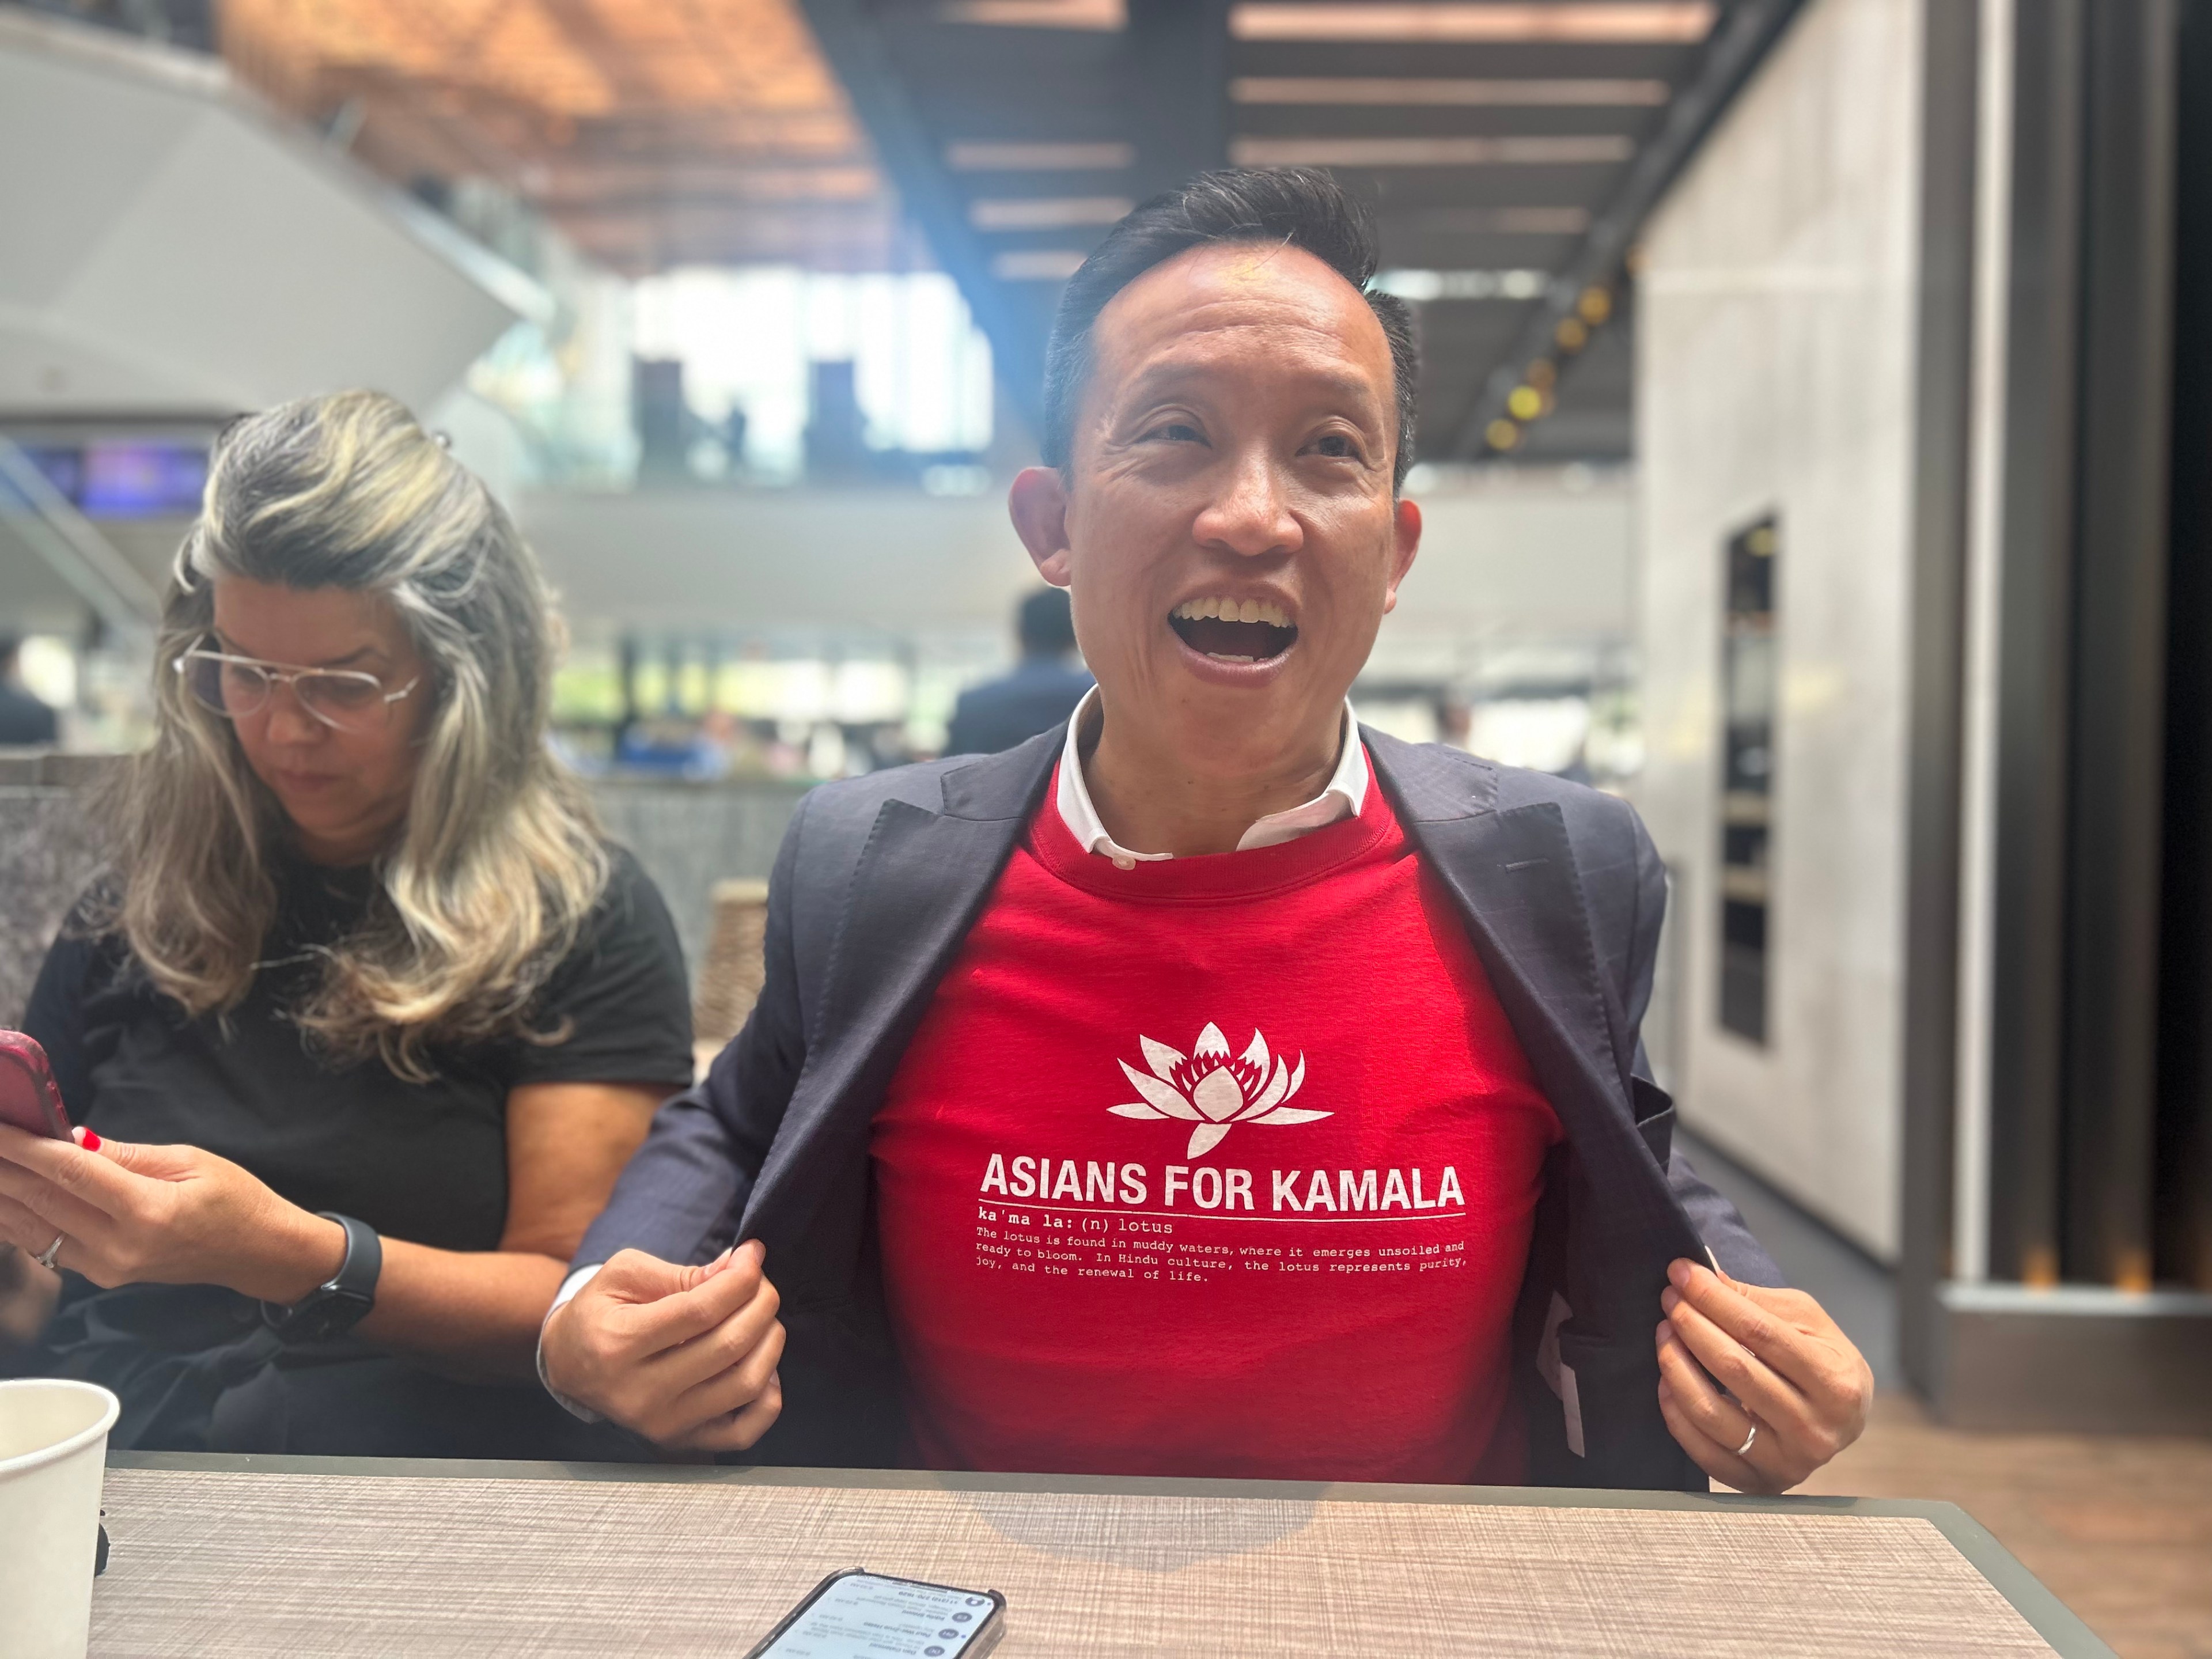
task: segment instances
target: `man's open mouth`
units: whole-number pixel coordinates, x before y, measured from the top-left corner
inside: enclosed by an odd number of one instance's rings
[[[1218,660],[1232,663],[1253,663],[1268,660],[1285,653],[1297,640],[1297,630],[1280,607],[1264,600],[1206,598],[1188,601],[1176,607],[1170,617],[1170,625],[1190,648]]]

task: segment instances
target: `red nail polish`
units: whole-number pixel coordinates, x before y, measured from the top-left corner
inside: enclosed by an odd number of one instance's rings
[[[101,1139],[94,1131],[88,1127],[84,1129],[81,1144],[85,1151],[97,1152],[102,1145]]]

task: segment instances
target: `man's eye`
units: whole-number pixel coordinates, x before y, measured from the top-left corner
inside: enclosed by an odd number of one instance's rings
[[[1360,459],[1360,453],[1355,441],[1345,434],[1326,434],[1317,440],[1315,446],[1317,452],[1324,456],[1343,459]]]
[[[1164,423],[1152,429],[1151,436],[1177,442],[1203,441],[1203,434],[1193,423],[1177,421]]]

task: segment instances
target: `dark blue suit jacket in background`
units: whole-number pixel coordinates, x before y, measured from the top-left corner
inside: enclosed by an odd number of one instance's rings
[[[824,1466],[885,1466],[896,1462],[904,1418],[902,1382],[885,1315],[872,1218],[870,1126],[907,1044],[1043,796],[1065,731],[1059,728],[1000,755],[927,763],[824,785],[805,796],[782,844],[770,884],[764,988],[749,1022],[696,1087],[665,1103],[575,1259],[586,1265],[633,1247],[676,1262],[703,1262],[739,1239],[761,1238],[787,1329],[782,1416],[747,1461]],[[1706,1479],[1671,1437],[1658,1411],[1654,1333],[1670,1261],[1709,1256],[1741,1280],[1774,1285],[1781,1278],[1735,1211],[1672,1152],[1673,1103],[1648,1077],[1638,1030],[1649,1000],[1666,893],[1662,867],[1636,814],[1620,800],[1560,780],[1362,730],[1376,775],[1419,854],[1442,878],[1565,1133],[1550,1159],[1515,1325],[1514,1369],[1529,1434],[1531,1480],[1581,1486],[1706,1489]]]
[[[959,696],[948,730],[945,756],[994,753],[1010,749],[1037,734],[1065,723],[1094,682],[1091,676],[1079,666],[1058,657],[1025,656],[1008,675],[968,688]]]

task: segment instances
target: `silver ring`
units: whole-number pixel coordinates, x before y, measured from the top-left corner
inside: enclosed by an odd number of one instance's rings
[[[46,1250],[34,1258],[41,1267],[50,1271],[55,1270],[58,1252],[65,1240],[65,1234],[58,1233]]]
[[[1751,1420],[1749,1430],[1741,1446],[1737,1448],[1735,1455],[1740,1457],[1747,1456],[1754,1443],[1759,1428],[1758,1421],[1754,1419]]]

